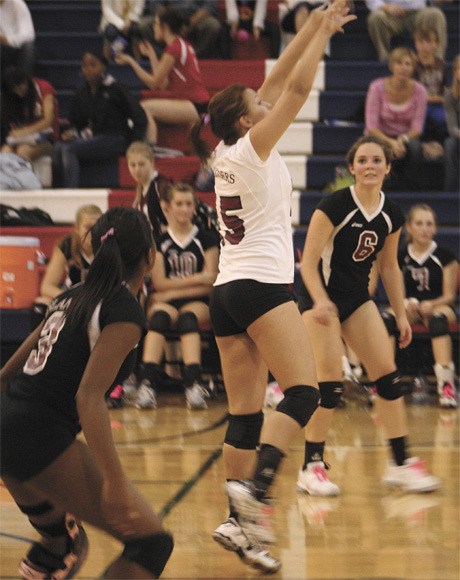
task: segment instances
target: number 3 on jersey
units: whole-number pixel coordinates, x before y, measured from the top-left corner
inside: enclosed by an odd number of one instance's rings
[[[56,311],[46,321],[43,327],[38,341],[37,348],[32,350],[24,366],[23,371],[25,374],[34,375],[38,373],[43,369],[55,343],[65,323],[65,316],[63,311]]]
[[[229,215],[229,212],[233,212],[242,209],[241,199],[240,196],[234,196],[230,197],[222,197],[220,201],[220,210],[223,221],[228,230],[225,234],[224,239],[232,245],[238,245],[244,237],[245,231],[244,223],[242,219],[235,215]]]

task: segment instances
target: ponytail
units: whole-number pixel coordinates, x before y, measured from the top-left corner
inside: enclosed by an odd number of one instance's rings
[[[145,215],[137,210],[125,207],[116,207],[104,213],[91,230],[94,259],[89,269],[87,277],[79,292],[72,300],[66,315],[67,323],[71,329],[86,328],[98,304],[112,294],[123,282],[127,282],[137,274],[144,263],[148,263],[150,250],[155,248],[152,236],[151,227]]]
[[[201,115],[198,121],[194,123],[191,129],[191,140],[194,152],[197,154],[200,159],[202,164],[206,165],[212,151],[212,149],[208,143],[208,142],[203,139],[200,134],[202,128],[207,125],[210,121],[210,117],[208,113]]]

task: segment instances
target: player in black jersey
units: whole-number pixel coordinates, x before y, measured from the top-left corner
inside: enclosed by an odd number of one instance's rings
[[[436,377],[440,405],[444,407],[457,407],[457,395],[455,387],[455,369],[452,353],[452,339],[449,333],[449,324],[456,322],[456,314],[453,306],[455,301],[458,283],[458,261],[451,251],[437,245],[434,239],[436,233],[437,219],[436,214],[430,206],[425,204],[418,204],[411,207],[406,221],[407,243],[402,249],[398,257],[399,264],[402,271],[406,295],[405,303],[407,316],[410,322],[425,325],[430,333],[435,364],[434,369]],[[390,335],[394,337],[397,333],[394,315],[391,309],[384,314],[384,320]]]
[[[167,188],[161,195],[160,202],[168,224],[166,231],[160,236],[158,257],[151,275],[154,291],[149,298],[148,314],[149,320],[149,331],[145,340],[143,358],[145,373],[148,379],[154,386],[160,376],[160,365],[162,361],[166,344],[166,336],[171,327],[179,332],[183,365],[182,371],[187,407],[193,409],[203,409],[207,407],[206,399],[210,395],[201,383],[201,346],[200,327],[210,326],[209,299],[218,270],[219,248],[219,238],[213,230],[203,230],[193,223],[196,204],[193,187],[184,183],[178,183]]]
[[[343,391],[341,358],[343,354],[342,336],[361,360],[377,390],[376,409],[389,440],[394,459],[384,477],[386,483],[400,486],[407,491],[420,492],[436,489],[439,485],[439,479],[425,472],[421,459],[407,457],[407,431],[404,401],[390,341],[378,309],[368,294],[369,273],[375,259],[394,313],[399,333],[399,347],[404,348],[411,342],[411,330],[404,308],[402,283],[397,260],[397,249],[404,217],[399,207],[385,196],[381,189],[384,180],[391,170],[392,152],[388,145],[376,137],[366,136],[359,139],[351,148],[347,155],[349,169],[355,178],[355,185],[329,195],[320,202],[312,216],[302,257],[301,274],[313,302],[313,307],[309,309],[305,288],[301,289],[299,305],[312,342],[317,368],[321,401],[306,429],[305,460],[298,479],[298,488],[313,495],[338,495],[339,487],[328,480],[323,459],[325,443],[335,407],[339,404]]]
[[[87,552],[86,534],[78,521],[83,520],[109,534],[124,544],[124,552],[109,566],[105,578],[155,578],[160,575],[173,548],[172,536],[164,531],[158,517],[126,477],[115,449],[104,394],[129,374],[133,359],[133,350],[147,329],[145,315],[135,297],[146,273],[154,264],[155,248],[149,222],[141,212],[130,208],[114,208],[103,215],[91,229],[94,258],[85,282],[61,294],[49,306],[45,319],[12,356],[0,372],[1,400],[1,477],[18,506],[41,535],[20,565],[20,576],[30,578],[65,578],[76,573]],[[81,430],[84,434],[87,444],[75,438]]]
[[[101,209],[97,205],[90,204],[82,206],[77,210],[74,231],[70,234],[65,236],[56,243],[40,286],[40,295],[35,300],[31,308],[29,317],[31,330],[35,329],[45,316],[46,310],[51,301],[65,290],[78,283],[84,281],[91,262],[93,258],[91,239],[87,234],[102,213]]]

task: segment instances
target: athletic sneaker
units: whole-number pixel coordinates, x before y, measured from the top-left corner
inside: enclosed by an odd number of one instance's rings
[[[209,393],[206,388],[197,382],[196,382],[190,387],[185,389],[186,404],[188,409],[207,409],[208,407],[205,399],[210,397]]]
[[[229,481],[226,485],[230,503],[238,514],[238,520],[245,534],[251,543],[260,543],[265,544],[274,543],[275,537],[271,521],[273,513],[273,508],[269,503],[257,500],[255,496],[255,491],[253,483],[249,481]]]
[[[299,470],[297,485],[297,489],[300,491],[306,492],[313,496],[335,496],[340,494],[340,490],[338,486],[330,481],[326,471],[324,461],[315,461],[307,464],[306,470]]]
[[[284,397],[284,395],[279,386],[277,382],[271,382],[267,384],[265,397],[264,402],[264,407],[269,408],[276,408],[277,406]]]
[[[136,398],[138,390],[137,387],[137,381],[136,376],[133,372],[123,383],[123,396],[124,402],[126,406],[132,406]]]
[[[275,559],[257,542],[251,543],[236,520],[233,518],[227,518],[213,533],[213,539],[227,550],[235,552],[240,558],[246,564],[265,573],[275,573],[280,569],[281,563]]]
[[[107,404],[108,408],[114,409],[123,407],[124,403],[123,394],[123,385],[116,385],[112,390],[109,395],[107,399]]]
[[[441,482],[438,477],[431,475],[427,472],[424,460],[414,457],[406,460],[402,466],[397,466],[392,460],[388,464],[387,470],[385,473],[382,480],[385,485],[401,487],[404,491],[409,492],[420,493],[433,491],[440,487]]]
[[[19,572],[22,578],[26,578],[34,580],[42,580],[46,579],[59,580],[68,579],[74,577],[85,561],[88,551],[88,541],[86,533],[82,526],[79,526],[73,517],[69,513],[66,517],[66,524],[69,538],[67,544],[68,553],[61,558],[59,558],[39,543],[35,543],[28,553],[25,559],[20,563]]]
[[[445,383],[441,390],[439,388],[439,402],[441,407],[446,407],[456,408],[458,405],[457,398],[457,394],[454,384],[450,383]]]
[[[145,378],[140,384],[137,391],[137,394],[134,401],[134,406],[138,409],[153,409],[157,408],[157,401],[156,394],[150,382]]]

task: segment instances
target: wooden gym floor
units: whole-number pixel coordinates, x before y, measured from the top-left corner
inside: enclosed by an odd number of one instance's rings
[[[283,465],[274,493],[277,500],[275,524],[279,542],[270,550],[284,565],[275,577],[286,579],[365,579],[458,580],[460,576],[459,559],[459,428],[457,410],[441,410],[435,404],[419,406],[408,405],[412,454],[424,457],[430,469],[443,480],[442,489],[430,494],[408,494],[385,488],[380,481],[387,455],[382,432],[372,411],[356,400],[349,399],[346,406],[337,411],[329,441],[326,460],[331,464],[330,478],[341,487],[342,494],[336,498],[316,498],[297,492],[295,487],[297,472],[303,458],[303,439],[300,433]],[[111,411],[113,432],[122,461],[131,479],[164,517],[165,525],[175,534],[175,549],[161,578],[173,579],[240,579],[264,577],[242,564],[235,555],[222,549],[211,538],[212,531],[227,516],[227,503],[223,487],[224,473],[220,452],[225,430],[226,400],[221,393],[205,411],[187,411],[183,396],[160,396],[158,409],[149,411],[127,408]],[[17,578],[17,564],[37,535],[12,501],[6,489],[0,487],[1,549],[0,578]],[[120,545],[95,529],[87,527],[90,543],[89,557],[77,578],[97,578],[120,551]]]

